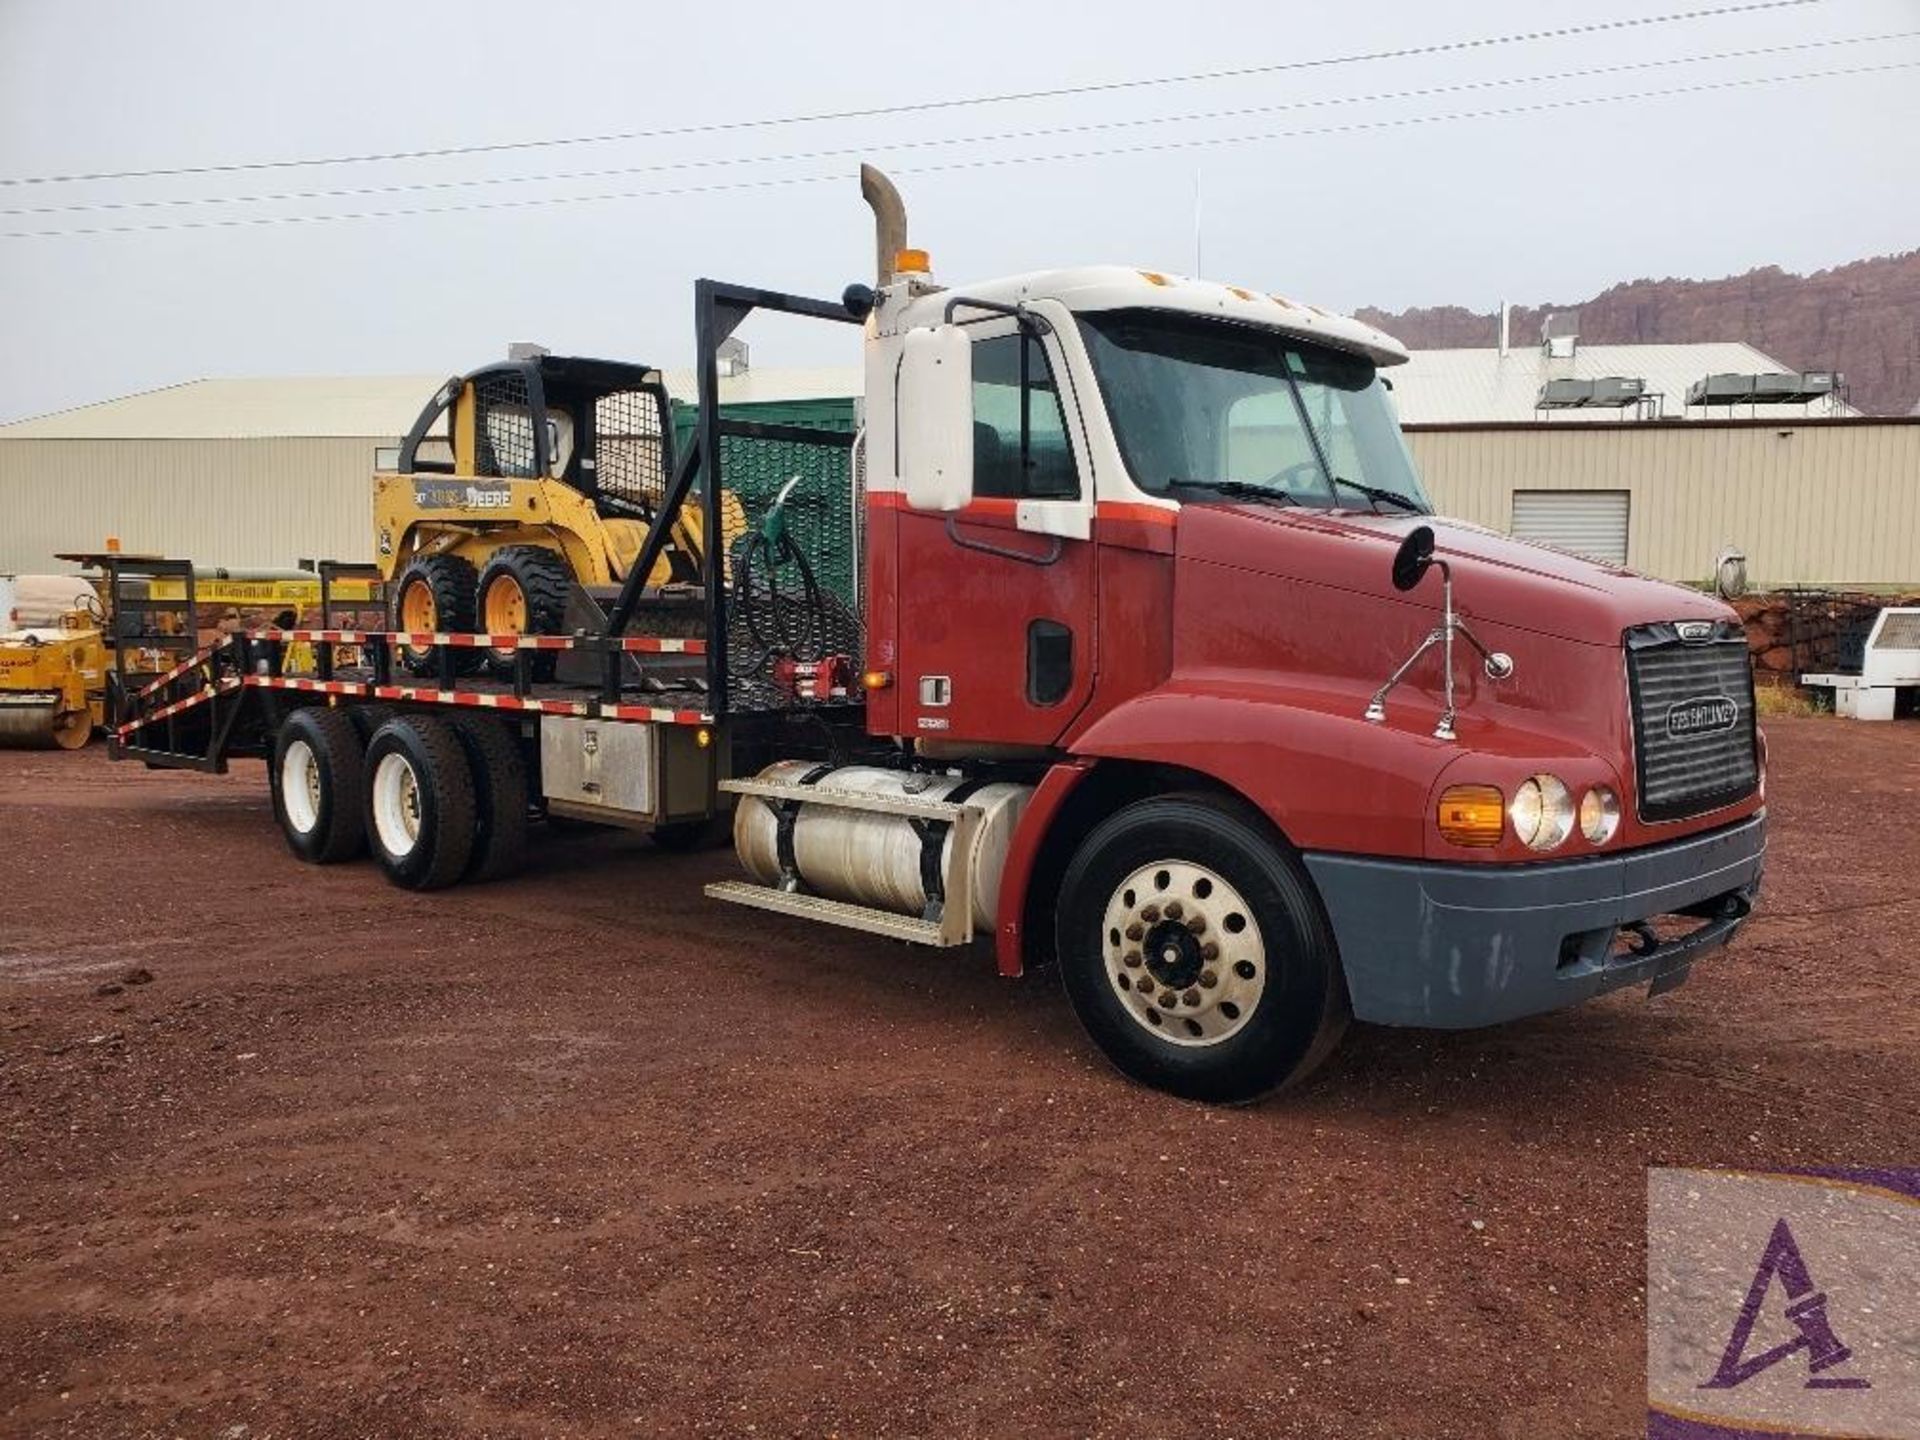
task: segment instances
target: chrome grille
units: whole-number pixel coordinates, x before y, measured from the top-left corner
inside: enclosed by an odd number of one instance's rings
[[[1758,782],[1752,673],[1744,630],[1735,622],[1714,622],[1696,636],[1701,622],[1653,624],[1631,630],[1625,635],[1641,819],[1651,821],[1670,820],[1698,814],[1736,801],[1753,792]]]

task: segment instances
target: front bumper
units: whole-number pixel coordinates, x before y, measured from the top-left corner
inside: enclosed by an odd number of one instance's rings
[[[1442,1028],[1479,1027],[1567,1006],[1631,983],[1651,983],[1654,994],[1682,983],[1695,959],[1728,943],[1750,913],[1765,863],[1765,812],[1724,829],[1632,852],[1570,861],[1495,866],[1396,861],[1322,853],[1304,855],[1332,921],[1356,1018],[1373,1023]],[[1697,926],[1692,932],[1656,942],[1638,923],[1684,912]],[[1636,944],[1616,944],[1624,930]]]

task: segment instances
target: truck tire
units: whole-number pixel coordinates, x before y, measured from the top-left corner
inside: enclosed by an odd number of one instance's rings
[[[292,852],[307,863],[328,864],[355,858],[365,851],[363,740],[346,711],[305,706],[291,712],[277,730],[269,773],[274,814]]]
[[[1254,812],[1204,793],[1142,799],[1107,818],[1084,840],[1063,878],[1057,925],[1061,971],[1071,1004],[1089,1035],[1114,1065],[1136,1081],[1192,1100],[1245,1103],[1304,1077],[1328,1055],[1344,1031],[1350,1011],[1333,933],[1317,894],[1294,853]]]
[[[380,704],[357,704],[346,710],[360,738],[363,751],[374,732],[397,712],[396,706]]]
[[[559,634],[563,629],[572,575],[563,557],[557,552],[536,546],[515,544],[495,551],[479,575],[475,604],[481,630],[490,634]],[[514,674],[516,650],[487,650],[486,665],[497,675],[510,679]],[[552,651],[535,651],[532,658],[532,678],[543,681],[553,675],[556,657]]]
[[[406,889],[427,890],[447,886],[462,878],[473,852],[476,825],[474,780],[464,747],[449,722],[432,716],[400,715],[380,726],[367,747],[365,767],[365,831],[374,858],[390,881]]]
[[[389,620],[392,630],[404,632],[474,633],[475,625],[476,571],[471,562],[457,555],[417,556],[403,568],[393,584]],[[399,660],[414,674],[424,676],[436,674],[438,667],[434,647],[402,645],[398,649]],[[464,674],[479,665],[478,653],[465,648],[455,650],[456,669]]]
[[[517,739],[504,722],[478,715],[456,717],[451,723],[465,750],[474,784],[476,824],[472,851],[463,878],[476,881],[501,879],[516,873],[525,862],[529,815],[527,774]]]

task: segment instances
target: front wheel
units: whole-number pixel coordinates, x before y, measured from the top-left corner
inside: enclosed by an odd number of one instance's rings
[[[392,630],[410,634],[469,633],[473,631],[476,573],[470,561],[455,555],[417,556],[401,571],[394,584],[390,620]],[[428,677],[439,670],[435,649],[430,643],[412,644],[401,642],[398,657],[412,673]],[[478,662],[472,651],[462,648],[454,651],[456,670],[466,672]]]
[[[1062,974],[1074,1011],[1098,1046],[1123,1073],[1144,1084],[1191,1099],[1231,1103],[1249,1101],[1304,1077],[1330,1053],[1348,1023],[1348,1003],[1331,927],[1310,881],[1292,851],[1251,812],[1212,796],[1190,794],[1151,798],[1128,806],[1101,823],[1084,841],[1064,876],[1057,934]]]
[[[572,573],[560,553],[535,546],[504,546],[490,557],[478,580],[476,610],[483,629],[490,635],[559,634],[563,628]],[[517,648],[489,648],[486,653],[488,667],[503,678],[514,677]],[[552,677],[555,657],[551,651],[534,653],[531,672],[537,681]]]

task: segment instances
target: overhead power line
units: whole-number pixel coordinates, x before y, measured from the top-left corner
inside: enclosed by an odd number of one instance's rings
[[[1145,88],[1267,76],[1284,73],[1456,53],[1823,4],[1830,0],[1748,0],[1738,3],[1649,16],[1629,17],[1502,35],[1182,74],[913,102],[901,104],[575,136],[327,156],[0,178],[0,187],[206,175],[502,153],[592,144],[700,136],[797,125],[879,118],[983,106],[1123,92]]]
[[[1352,122],[1332,126],[1164,141],[1138,145],[959,160],[896,169],[900,175],[931,174],[1046,163],[1058,163],[1400,129],[1424,125],[1502,118],[1813,80],[1873,75],[1920,68],[1920,59],[1874,65],[1725,80],[1621,94],[1562,98],[1523,105]],[[271,216],[78,228],[0,232],[0,240],[63,238],[405,218],[753,190],[846,182],[844,173],[722,182],[682,187],[469,203],[457,205],[286,216]]]
[[[705,158],[551,173],[271,192],[248,195],[180,197],[133,201],[107,201],[0,209],[0,218],[173,210],[196,207],[276,204],[594,180],[728,168],[795,164],[1184,124],[1237,119],[1299,111],[1424,99],[1520,86],[1601,78],[1624,74],[1919,38],[1918,29],[1621,63],[1581,69],[1502,77],[1362,95],[1326,97],[1269,104],[909,141],[880,141],[861,145],[753,156]]]

